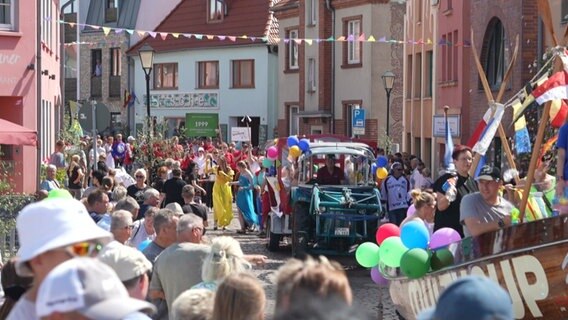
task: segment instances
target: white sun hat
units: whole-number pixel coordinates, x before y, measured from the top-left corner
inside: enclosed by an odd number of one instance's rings
[[[27,266],[26,262],[47,251],[85,241],[98,240],[105,244],[112,240],[112,234],[98,227],[90,216],[82,203],[74,199],[67,199],[58,198],[48,199],[27,205],[19,214],[16,220],[16,225],[20,243],[20,248],[18,252],[19,259],[16,263],[16,271],[21,276],[33,276],[32,272]]]

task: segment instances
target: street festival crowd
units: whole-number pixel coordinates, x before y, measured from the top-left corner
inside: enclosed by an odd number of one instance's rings
[[[36,196],[38,201],[27,206],[18,214],[17,223],[20,246],[17,257],[10,259],[3,267],[1,276],[5,299],[0,311],[0,319],[264,319],[266,298],[263,287],[250,273],[251,268],[266,263],[266,256],[246,253],[227,229],[233,218],[233,202],[237,205],[240,227],[236,232],[266,236],[266,220],[273,204],[273,190],[266,182],[267,175],[276,175],[275,169],[266,167],[262,150],[245,143],[232,144],[209,138],[185,140],[176,137],[149,145],[137,144],[136,139],[119,135],[96,139],[96,160],[90,137],[85,137],[75,146],[58,140],[55,151],[48,160],[45,177]],[[475,180],[469,173],[474,155],[469,147],[457,145],[452,155],[455,170],[442,172],[434,181],[431,172],[419,158],[403,153],[385,155],[382,149],[377,149],[377,155],[388,159],[389,175],[377,182],[386,211],[383,221],[401,225],[414,220],[422,221],[433,231],[445,227],[454,228],[462,237],[474,236],[516,223],[515,208],[519,203],[514,179],[501,173],[498,167],[484,166]],[[367,315],[352,306],[352,292],[344,270],[339,264],[324,257],[290,260],[280,268],[276,278],[276,307],[274,319],[367,319]],[[506,292],[493,283],[474,277],[455,282],[450,298],[440,298],[438,307],[422,315],[422,319],[455,319],[462,316],[459,305],[452,302],[460,295],[460,304],[477,307],[476,320],[485,312],[512,320],[512,303]],[[551,159],[542,159],[534,185],[545,194],[555,191],[555,179],[546,172]],[[280,177],[285,191],[295,182],[294,166],[282,168]],[[224,230],[222,237],[207,237],[206,230]],[[151,166],[146,166],[140,158],[149,152],[153,154]],[[485,289],[496,293],[494,299],[480,299]],[[480,288],[473,293],[459,289],[464,286]],[[208,215],[212,210],[214,219],[209,222]],[[335,162],[325,164],[335,168]]]

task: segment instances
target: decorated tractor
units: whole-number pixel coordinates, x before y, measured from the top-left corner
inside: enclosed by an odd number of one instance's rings
[[[283,236],[290,236],[292,240],[292,252],[294,256],[303,256],[308,253],[345,255],[353,254],[357,245],[374,237],[381,211],[380,196],[375,184],[372,166],[375,162],[372,148],[367,144],[336,136],[319,136],[300,139],[293,137],[286,138],[286,145],[267,150],[267,154],[278,168],[277,173],[278,179],[274,179],[277,184],[273,186],[279,199],[279,210],[272,210],[268,222],[269,249],[277,249]],[[278,149],[278,158],[274,157],[275,149]]]

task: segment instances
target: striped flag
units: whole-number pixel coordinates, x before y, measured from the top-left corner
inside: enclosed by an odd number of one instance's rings
[[[487,151],[493,139],[498,128],[504,113],[504,104],[495,103],[495,114],[488,123],[483,133],[480,138],[475,144],[472,149],[475,152],[483,156]]]
[[[446,138],[446,142],[444,160],[444,164],[446,169],[448,170],[452,170],[454,166],[452,159],[452,155],[454,148],[454,146],[451,131],[451,127],[450,129],[448,118],[446,113],[445,118],[445,126],[446,134],[445,132]]]
[[[469,139],[466,145],[470,147],[471,148],[475,147],[474,146],[479,140],[488,124],[491,119],[491,115],[492,113],[491,108],[488,108],[488,109],[481,120],[478,124],[472,135]]]

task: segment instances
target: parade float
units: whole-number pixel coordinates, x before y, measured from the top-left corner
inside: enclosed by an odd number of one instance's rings
[[[380,226],[376,235],[376,242],[367,242],[357,247],[356,258],[360,265],[371,269],[371,277],[375,283],[389,286],[390,295],[400,317],[406,319],[416,319],[420,312],[435,305],[440,293],[455,280],[469,274],[486,276],[501,285],[511,297],[515,319],[568,319],[568,230],[567,199],[558,199],[553,211],[540,208],[530,191],[534,189],[535,170],[544,153],[552,147],[557,138],[553,137],[543,144],[545,130],[555,123],[553,108],[565,109],[568,96],[568,51],[564,46],[568,37],[568,29],[564,36],[564,45],[559,45],[552,27],[548,0],[538,0],[545,26],[552,35],[554,47],[550,50],[543,67],[527,85],[508,102],[500,103],[517,56],[518,41],[497,97],[493,98],[473,42],[471,49],[489,105],[487,113],[489,121],[479,140],[472,149],[475,153],[471,176],[496,133],[500,136],[510,167],[514,169],[515,165],[501,121],[505,109],[510,106],[513,110],[515,123],[521,118],[528,105],[534,102],[544,106],[533,148],[526,178],[522,180],[518,175],[514,177],[520,197],[519,213],[512,213],[514,223],[509,227],[475,237],[461,239],[455,230],[444,228],[431,234],[422,222],[404,224],[402,228],[389,224]],[[559,123],[564,124],[565,113]]]

